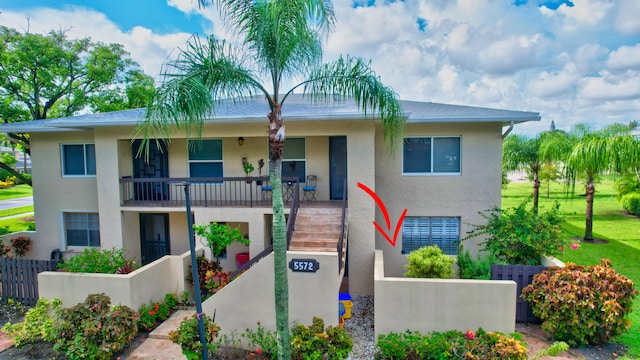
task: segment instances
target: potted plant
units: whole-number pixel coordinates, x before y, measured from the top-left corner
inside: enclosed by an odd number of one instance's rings
[[[265,164],[264,159],[259,159],[258,162],[258,166],[259,178],[261,178],[261,174],[262,168],[263,168]],[[256,181],[257,185],[260,186],[261,186],[263,182],[261,179]]]
[[[242,158],[243,170],[245,174],[247,179],[247,183],[251,183],[250,172],[251,174],[254,170],[254,166],[248,161],[246,156],[243,156]]]

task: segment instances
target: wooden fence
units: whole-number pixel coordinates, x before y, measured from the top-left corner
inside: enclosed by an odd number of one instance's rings
[[[516,313],[516,322],[535,323],[540,323],[541,321],[534,315],[532,310],[528,303],[520,296],[523,288],[532,283],[534,275],[538,274],[547,269],[547,266],[519,265],[503,265],[493,264],[491,267],[491,280],[512,280],[516,282],[517,286]]]
[[[34,306],[38,299],[38,284],[37,277],[38,273],[46,271],[56,271],[58,262],[56,259],[51,261],[45,260],[17,259],[9,258],[0,258],[1,286],[1,297],[5,300],[10,298],[23,304],[29,306]]]

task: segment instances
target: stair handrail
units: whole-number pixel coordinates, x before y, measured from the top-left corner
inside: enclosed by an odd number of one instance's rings
[[[345,178],[343,182],[343,191],[342,206],[341,223],[341,227],[339,240],[337,245],[338,261],[339,266],[338,270],[339,274],[343,269],[345,264],[343,258],[342,254],[344,241],[345,231],[346,212],[347,186],[347,179]]]
[[[286,249],[289,250],[293,234],[295,230],[295,224],[300,203],[299,198],[299,183],[297,180],[294,185],[294,189],[293,194],[289,215],[287,222],[286,235],[287,241],[287,245]]]
[[[292,235],[299,206],[299,183],[297,179],[286,178],[282,180],[288,180],[294,182],[292,201],[289,217],[287,221],[287,249],[288,251]],[[273,251],[273,245],[269,245],[269,246],[234,271],[229,274],[229,278],[232,279],[251,267],[256,263],[268,255]]]

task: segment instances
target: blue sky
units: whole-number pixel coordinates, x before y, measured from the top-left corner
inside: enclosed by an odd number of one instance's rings
[[[541,112],[543,122],[519,125],[515,132],[530,134],[547,129],[552,119],[558,128],[568,129],[577,123],[588,123],[598,128],[611,122],[640,121],[640,0],[333,0],[337,18],[336,29],[325,45],[325,58],[330,61],[343,53],[372,59],[372,65],[385,83],[393,87],[402,99]],[[42,33],[52,29],[66,29],[70,37],[90,37],[97,41],[122,43],[147,74],[157,76],[162,63],[194,33],[226,37],[214,8],[199,9],[196,0],[72,0],[0,0],[0,24],[16,29]]]

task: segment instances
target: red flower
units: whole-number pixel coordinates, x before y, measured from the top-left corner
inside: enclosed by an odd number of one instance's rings
[[[469,330],[468,329],[465,333],[465,337],[469,340],[473,340],[475,337],[475,335],[473,331]]]
[[[256,352],[258,353],[256,354],[261,354],[262,352],[260,348],[258,348]]]

